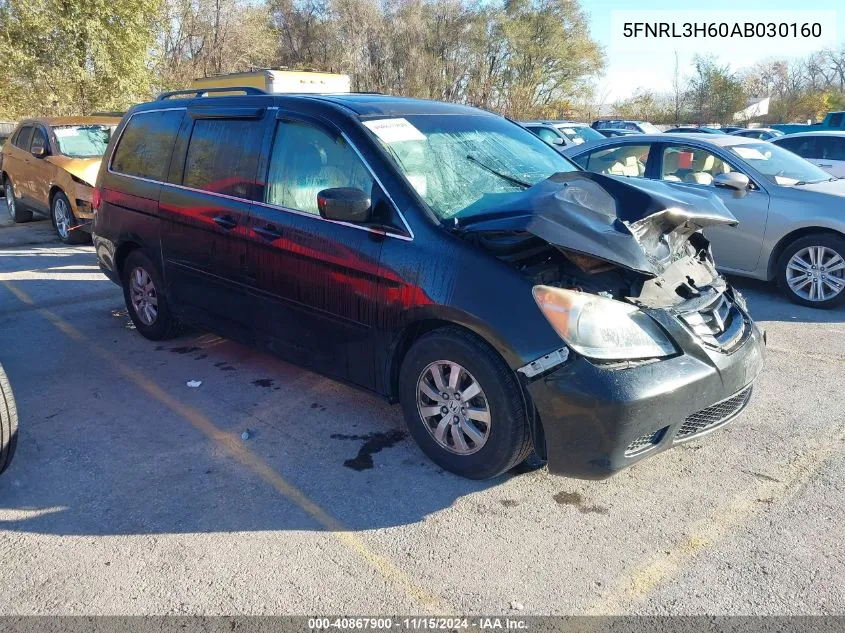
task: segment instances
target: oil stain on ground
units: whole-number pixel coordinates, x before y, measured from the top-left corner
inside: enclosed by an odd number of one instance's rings
[[[170,348],[171,353],[180,354],[186,354],[195,352],[201,350],[201,348],[197,346],[182,346],[178,347],[174,347]]]
[[[605,515],[609,513],[606,507],[598,505],[585,505],[583,496],[577,492],[571,492],[561,491],[552,497],[561,507],[566,505],[575,507],[582,513],[586,514],[591,513],[595,513]]]
[[[221,361],[214,364],[215,367],[222,371],[235,371],[236,368],[225,361]]]
[[[273,386],[273,379],[262,378],[264,379],[259,379],[252,381],[252,384],[259,387],[269,388]]]
[[[357,471],[372,469],[374,465],[372,455],[381,451],[382,449],[391,447],[408,437],[406,432],[398,430],[392,430],[385,433],[378,432],[361,435],[331,434],[332,439],[364,441],[356,457],[344,461],[344,466]]]

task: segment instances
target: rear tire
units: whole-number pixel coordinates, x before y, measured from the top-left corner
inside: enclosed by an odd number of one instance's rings
[[[845,238],[833,234],[819,233],[801,237],[790,244],[779,257],[777,267],[777,282],[783,293],[793,302],[805,306],[826,309],[839,305],[845,300]]]
[[[17,442],[18,421],[16,407],[10,384],[2,366],[0,366],[0,473],[4,472],[8,467],[14,455]]]
[[[178,333],[178,323],[173,314],[166,294],[164,284],[156,266],[141,250],[135,250],[129,254],[123,264],[122,281],[125,301],[129,315],[139,333],[148,339],[157,341],[173,337]]]
[[[60,240],[66,244],[78,244],[83,243],[89,240],[90,236],[79,229],[79,223],[73,214],[68,198],[63,192],[59,191],[53,197],[51,204],[51,216],[54,227]]]
[[[399,394],[408,430],[423,452],[441,468],[470,479],[484,479],[494,477],[512,468],[527,457],[531,449],[530,432],[520,387],[513,372],[495,351],[475,336],[461,329],[452,327],[432,331],[416,341],[404,358],[399,377]]]
[[[10,216],[15,223],[22,223],[31,221],[33,216],[32,212],[21,208],[17,200],[14,195],[14,190],[11,181],[7,179],[4,184],[7,207]]]

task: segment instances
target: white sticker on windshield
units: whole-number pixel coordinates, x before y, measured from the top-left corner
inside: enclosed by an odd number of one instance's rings
[[[404,118],[394,118],[392,119],[383,119],[364,122],[364,125],[368,128],[383,141],[388,144],[409,141],[426,141],[426,136]]]
[[[571,140],[575,144],[581,144],[585,142],[585,141],[583,138],[577,137]]]
[[[65,127],[67,128],[53,128],[54,133],[57,138],[62,138],[67,137],[76,136],[76,128],[71,128]]]
[[[732,148],[734,152],[744,159],[753,160],[766,160],[766,156],[757,149],[752,147],[745,147],[741,146],[735,146]]]
[[[570,135],[575,135],[576,133],[576,131],[572,128],[563,128],[562,130],[565,134]]]

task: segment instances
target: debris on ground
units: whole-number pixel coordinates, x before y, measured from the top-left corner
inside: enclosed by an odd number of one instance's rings
[[[190,380],[188,381],[187,381],[186,385],[191,388],[197,388],[201,386],[202,385],[202,381],[198,380]]]
[[[250,439],[251,435],[251,431],[247,428],[241,435],[241,440],[246,440]]]

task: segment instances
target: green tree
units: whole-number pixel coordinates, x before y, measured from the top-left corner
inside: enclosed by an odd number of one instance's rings
[[[0,96],[0,115],[12,118],[33,114],[48,115],[88,114],[94,111],[122,109],[137,101],[149,98],[151,81],[150,53],[153,47],[161,0],[0,0],[0,76],[6,78]]]

